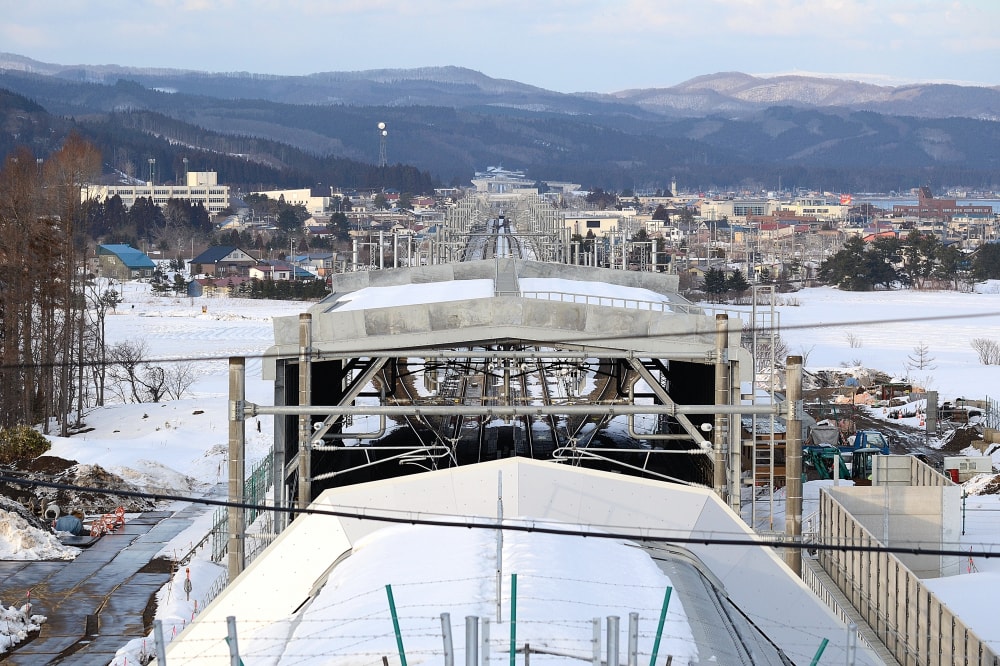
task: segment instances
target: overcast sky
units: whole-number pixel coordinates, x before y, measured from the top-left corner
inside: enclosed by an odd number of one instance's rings
[[[0,50],[58,64],[107,64],[283,74],[452,65],[471,68],[492,77],[513,80],[563,92],[612,92],[624,89],[671,86],[700,75],[732,70],[761,75],[788,73],[834,75],[889,84],[925,81],[950,81],[989,85],[1000,85],[1000,0],[473,0],[0,0]]]

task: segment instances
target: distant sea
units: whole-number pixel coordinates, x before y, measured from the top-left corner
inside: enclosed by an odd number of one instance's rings
[[[855,197],[852,205],[856,206],[865,203],[869,203],[880,208],[886,209],[891,211],[894,205],[917,205],[917,199],[898,199],[863,197]],[[963,199],[956,199],[956,204],[960,206],[976,206],[991,205],[995,214],[1000,213],[1000,200],[996,199],[985,199],[965,198]],[[938,197],[938,198],[949,199],[952,197]]]

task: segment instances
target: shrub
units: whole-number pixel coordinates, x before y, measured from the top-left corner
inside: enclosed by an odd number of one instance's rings
[[[0,464],[9,464],[38,457],[48,451],[51,447],[51,443],[41,434],[26,424],[0,430]]]

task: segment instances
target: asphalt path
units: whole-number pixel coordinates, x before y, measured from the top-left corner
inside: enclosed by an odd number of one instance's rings
[[[166,511],[146,512],[130,520],[116,532],[105,535],[71,561],[0,561],[0,596],[7,605],[21,606],[30,598],[33,613],[47,616],[37,637],[19,645],[0,658],[3,665],[71,664],[75,666],[107,666],[120,648],[132,639],[147,636],[149,617],[144,620],[144,614],[157,591],[170,580],[172,563],[154,557],[174,537],[189,526],[203,508],[193,505],[177,513]]]

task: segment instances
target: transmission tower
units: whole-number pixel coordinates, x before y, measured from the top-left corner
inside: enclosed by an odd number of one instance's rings
[[[377,124],[379,143],[379,153],[378,166],[384,168],[387,164],[386,148],[387,134],[388,134],[385,122],[380,122]]]

